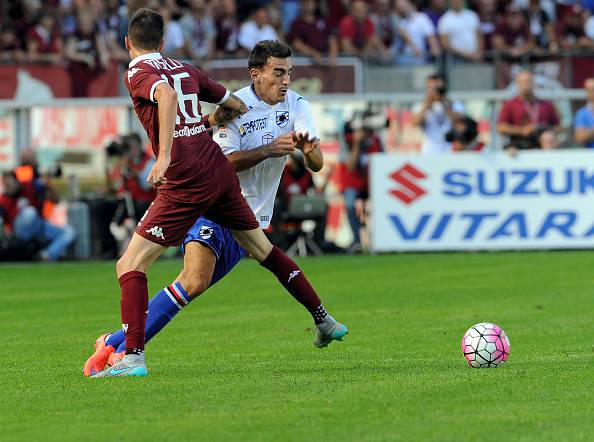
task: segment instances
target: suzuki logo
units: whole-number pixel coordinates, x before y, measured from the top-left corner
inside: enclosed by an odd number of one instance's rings
[[[424,189],[418,186],[415,182],[416,180],[425,179],[427,176],[422,172],[410,164],[408,163],[390,175],[392,179],[402,186],[400,189],[396,189],[390,190],[390,194],[404,203],[408,205],[427,193]]]

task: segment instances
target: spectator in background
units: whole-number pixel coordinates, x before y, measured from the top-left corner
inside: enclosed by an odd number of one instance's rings
[[[410,0],[396,0],[396,12],[401,19],[400,25],[404,32],[409,38],[409,42],[403,42],[401,48],[399,48],[396,60],[397,64],[414,65],[426,64],[430,56],[437,57],[442,53],[437,38],[435,28],[426,14],[417,11]]]
[[[350,14],[341,19],[339,33],[342,54],[355,55],[364,58],[381,59],[386,60],[390,59],[390,54],[387,48],[383,44],[378,35],[375,26],[368,13],[367,3],[362,0],[354,0],[351,4]]]
[[[212,18],[208,13],[205,0],[190,0],[190,12],[185,14],[180,21],[180,22],[188,48],[190,57],[196,65],[202,66],[210,60],[214,52],[214,42],[216,35],[216,29]]]
[[[328,26],[329,26],[333,33],[338,33],[341,21],[348,13],[351,0],[327,0],[320,2],[320,6],[322,10],[322,15],[326,18]]]
[[[574,136],[575,142],[588,148],[594,148],[594,77],[590,77],[584,81],[584,88],[586,95],[586,104],[577,111],[574,120]]]
[[[250,52],[259,41],[268,40],[278,40],[278,35],[270,23],[270,19],[268,9],[265,7],[258,7],[251,15],[251,19],[241,25],[239,32],[238,40],[241,47]]]
[[[120,246],[120,250],[123,252],[132,236],[137,223],[156,196],[156,189],[146,181],[149,173],[155,162],[154,156],[148,154],[143,147],[140,135],[133,133],[109,144],[106,150],[110,166],[106,173],[106,181],[109,192],[118,197],[118,205],[113,218],[110,223],[109,230]]]
[[[353,235],[353,242],[348,250],[352,253],[362,251],[361,238],[361,229],[364,224],[364,207],[369,195],[369,184],[368,169],[371,155],[384,151],[380,139],[376,134],[372,123],[370,123],[372,116],[368,114],[363,117],[362,127],[356,128],[350,123],[345,124],[345,139],[348,150],[348,155],[343,172],[342,182],[344,201],[348,219]]]
[[[453,102],[448,98],[444,78],[438,74],[432,74],[426,80],[426,97],[424,102],[417,105],[413,110],[413,123],[421,128],[423,132],[423,141],[421,149],[421,153],[446,153],[451,152],[452,148],[451,143],[446,140],[446,135],[452,127],[452,121],[462,115],[464,111],[462,104],[458,102]]]
[[[374,11],[370,17],[374,25],[379,38],[383,45],[390,54],[390,59],[394,61],[398,46],[403,40],[410,44],[411,42],[409,36],[400,26],[400,19],[392,9],[392,0],[376,0],[374,3]]]
[[[551,150],[558,149],[561,145],[558,134],[553,130],[544,130],[539,137],[539,147],[543,150]]]
[[[454,119],[451,130],[446,135],[446,141],[452,143],[452,151],[457,152],[469,151],[476,152],[483,150],[485,144],[478,139],[478,126],[475,120],[465,115],[459,116]]]
[[[530,29],[522,12],[523,11],[511,3],[506,9],[505,17],[497,23],[493,37],[493,48],[504,55],[516,58],[522,57],[530,53],[534,46],[534,37],[530,34]]]
[[[163,38],[164,44],[162,52],[163,56],[179,59],[188,59],[188,46],[185,39],[182,28],[177,19],[177,16],[174,16],[170,8],[166,7],[161,7],[159,11],[163,17],[165,23],[164,40]]]
[[[491,51],[493,48],[493,35],[495,31],[497,19],[497,9],[496,0],[479,0],[477,10],[480,22],[480,28],[482,36],[484,51]]]
[[[129,62],[129,54],[124,45],[124,38],[127,33],[127,27],[128,23],[127,16],[121,9],[119,5],[119,0],[108,0],[105,2],[101,0],[92,0],[93,8],[96,15],[96,24],[99,35],[100,34],[110,59],[119,62]]]
[[[57,64],[62,63],[62,47],[59,32],[56,21],[53,15],[47,12],[42,12],[36,21],[34,26],[29,31],[27,37],[27,60],[31,62],[43,62]]]
[[[555,29],[551,19],[546,11],[540,7],[540,0],[530,0],[529,5],[526,11],[530,32],[534,38],[537,48],[548,50],[555,53],[558,49],[558,45],[556,39]]]
[[[442,17],[438,26],[438,31],[443,49],[454,57],[454,60],[459,59],[477,62],[482,60],[483,48],[483,40],[480,28],[480,21],[478,15],[473,11],[464,8],[464,0],[450,0],[450,8]]]
[[[65,53],[66,58],[70,61],[69,70],[72,79],[71,83],[72,87],[72,97],[84,97],[88,96],[89,88],[91,83],[101,72],[109,67],[109,56],[103,40],[94,27],[94,18],[89,11],[79,11],[78,18],[78,27],[74,34],[68,37],[66,44]]]
[[[300,0],[281,0],[281,11],[280,11],[282,18],[282,33],[287,34],[290,30],[291,25],[295,21],[302,11],[302,6]]]
[[[246,53],[240,46],[238,41],[239,31],[239,22],[237,18],[237,5],[235,0],[222,0],[219,8],[215,10],[218,14],[215,19],[215,26],[216,32],[215,45],[216,55],[218,58],[231,57],[229,56],[238,57]]]
[[[447,9],[447,0],[430,0],[428,6],[424,12],[431,21],[436,29],[438,28],[438,23],[441,18]]]
[[[573,51],[582,49],[590,49],[594,48],[594,41],[587,37],[585,30],[586,20],[585,12],[582,7],[578,5],[574,5],[565,15],[565,17],[557,23],[556,35],[559,46],[566,51]]]
[[[0,62],[16,63],[24,61],[25,55],[21,42],[17,36],[15,27],[10,26],[2,26],[0,33]]]
[[[328,55],[330,62],[333,64],[338,52],[338,43],[336,38],[331,32],[330,28],[324,19],[316,15],[316,0],[301,0],[300,5],[300,15],[293,22],[290,29],[289,40],[296,52],[311,57],[316,64],[320,65],[324,63],[323,56]]]
[[[74,228],[68,225],[61,227],[50,223],[41,216],[44,200],[46,196],[46,189],[41,180],[37,180],[21,183],[17,180],[15,173],[11,171],[2,173],[2,186],[5,192],[0,195],[0,217],[3,221],[4,229],[12,234],[21,241],[38,241],[43,248],[40,255],[43,260],[55,261],[59,259],[74,240],[76,235]]]
[[[284,168],[279,187],[279,191],[278,195],[284,205],[284,211],[287,208],[292,196],[297,195],[304,195],[311,191],[315,191],[316,189],[313,179],[313,175],[305,166],[303,162],[303,157],[295,155],[290,155]]]
[[[533,75],[527,71],[521,71],[516,77],[517,96],[503,103],[498,119],[497,128],[500,134],[509,137],[509,141],[505,147],[511,151],[540,148],[539,138],[543,131],[548,130],[561,131],[559,116],[552,101],[538,99],[535,95],[533,89]]]

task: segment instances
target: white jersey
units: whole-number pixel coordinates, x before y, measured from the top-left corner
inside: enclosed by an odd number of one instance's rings
[[[314,125],[309,103],[302,97],[293,91],[288,89],[284,102],[271,106],[258,98],[252,87],[248,86],[234,93],[247,105],[249,111],[226,125],[220,126],[213,138],[221,147],[226,156],[234,152],[256,149],[271,142],[276,138],[291,131],[300,132],[307,132],[309,140],[318,139],[318,134]],[[272,217],[275,197],[288,156],[266,159],[250,169],[238,173],[243,195],[250,206],[263,229],[268,227]]]

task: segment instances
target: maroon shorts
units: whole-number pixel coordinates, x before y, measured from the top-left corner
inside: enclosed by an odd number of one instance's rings
[[[139,222],[135,233],[155,243],[165,246],[175,246],[180,244],[188,231],[200,216],[204,216],[222,226],[234,230],[252,230],[260,227],[251,209],[243,197],[238,179],[232,168],[228,168],[232,173],[221,175],[208,182],[204,190],[199,192],[200,197],[195,197],[190,201],[183,201],[176,197],[175,188],[159,193]]]

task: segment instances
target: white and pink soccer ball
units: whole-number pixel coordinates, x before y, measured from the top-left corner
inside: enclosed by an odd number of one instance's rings
[[[498,325],[491,323],[479,323],[472,326],[463,336],[461,346],[464,356],[471,367],[478,368],[487,368],[496,367],[508,360],[510,351],[510,343],[506,334]]]

